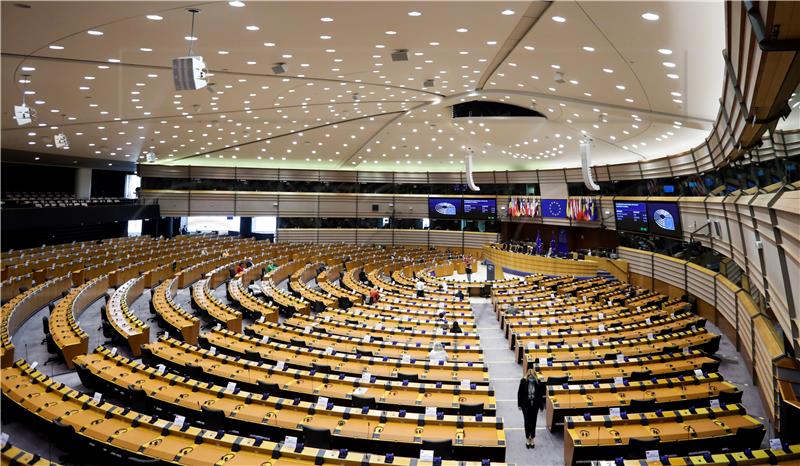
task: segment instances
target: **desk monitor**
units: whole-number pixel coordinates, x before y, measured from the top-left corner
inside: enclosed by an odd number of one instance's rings
[[[463,198],[463,218],[467,219],[482,220],[494,220],[497,216],[497,207],[495,198]]]
[[[682,227],[679,209],[677,203],[655,202],[648,202],[647,205],[649,233],[676,238],[682,238]]]
[[[648,233],[647,207],[645,202],[636,202],[614,201],[615,211],[616,229],[619,231],[625,231],[643,233]]]
[[[428,199],[429,214],[429,218],[448,219],[457,219],[461,218],[463,210],[462,205],[462,199],[458,198],[450,198],[432,197]]]

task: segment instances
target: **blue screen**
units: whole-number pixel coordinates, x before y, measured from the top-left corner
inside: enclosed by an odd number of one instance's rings
[[[467,219],[490,220],[495,219],[497,215],[497,210],[496,199],[492,198],[475,199],[465,198],[463,200],[463,218]]]
[[[646,203],[642,202],[629,202],[615,201],[615,217],[617,230],[623,231],[640,232],[648,232],[648,224]]]
[[[566,199],[542,199],[541,203],[542,207],[542,217],[559,218],[566,218],[566,209],[567,203]]]
[[[675,186],[673,185],[664,185],[663,190],[664,193],[674,193],[675,191]]]
[[[429,204],[429,218],[440,218],[457,219],[461,217],[462,213],[462,200],[459,198],[440,198],[429,198],[428,202]]]
[[[647,202],[647,209],[648,224],[650,233],[660,235],[682,238],[682,229],[679,209],[677,203],[669,203]]]

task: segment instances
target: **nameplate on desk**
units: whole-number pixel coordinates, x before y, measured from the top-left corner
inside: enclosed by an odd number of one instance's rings
[[[770,449],[775,450],[783,450],[783,446],[780,438],[772,438],[770,439],[769,440],[769,445]]]
[[[614,384],[617,385],[622,385],[624,384],[624,380],[623,377],[614,377]]]
[[[694,371],[694,375],[699,378],[702,377],[704,377],[703,371],[700,369],[695,369]]]
[[[660,455],[658,450],[647,450],[645,453],[647,462],[660,462]]]
[[[600,324],[598,327],[598,331],[602,332],[606,331],[604,330],[606,329],[604,324]]]
[[[330,346],[325,348],[325,354],[328,355],[332,355],[334,351],[332,347],[331,348]]]
[[[600,343],[599,339],[595,338],[593,338],[592,341],[591,340],[593,346],[599,346],[600,344]]]
[[[92,399],[94,402],[99,404],[101,402],[102,398],[102,394],[99,392],[95,392],[92,398]]]
[[[651,318],[649,316],[648,318],[646,318],[645,322],[647,322],[645,323],[649,325],[653,322],[651,322]]]
[[[364,335],[364,338],[363,336],[362,341],[366,343],[370,343],[371,341],[371,336],[369,335]]]
[[[407,354],[403,354],[401,357],[401,362],[404,363],[411,363],[411,359],[409,355]]]
[[[264,323],[265,321],[265,315],[264,317],[263,315],[259,317],[258,322],[260,323]]]
[[[436,417],[437,415],[437,408],[435,407],[426,407],[425,410],[425,416],[428,417]]]
[[[625,356],[622,354],[617,354],[616,357],[616,361],[619,363],[625,362]]]
[[[370,383],[371,378],[371,374],[370,373],[365,371],[361,374],[361,378],[360,379],[361,383]]]
[[[158,374],[162,374],[165,373],[166,368],[165,365],[161,364],[159,364],[155,367],[157,367],[157,372]]]
[[[468,379],[464,379],[460,381],[460,388],[463,389],[470,389],[471,383],[472,382]]]
[[[603,312],[599,312],[598,314],[598,318],[601,319],[605,318],[604,317],[604,313]]]
[[[261,342],[266,344],[267,343],[269,342],[269,336],[263,335],[261,341]]]
[[[711,399],[709,402],[710,407],[713,409],[718,409],[721,407],[720,402],[718,399]]]
[[[361,395],[365,394],[368,390],[368,388],[364,387],[357,387],[353,392],[353,394],[357,395]]]
[[[278,361],[276,364],[276,368],[279,370],[284,370],[285,366],[285,362],[283,361]]]
[[[112,347],[111,354],[112,356],[117,354],[117,349],[115,346],[113,349]]]
[[[620,408],[618,407],[611,407],[609,411],[609,415],[612,416],[616,417],[620,417]]]
[[[180,415],[175,415],[174,425],[180,428],[184,425],[185,421],[185,417]]]
[[[327,406],[329,399],[328,397],[319,397],[316,403],[316,408],[321,409],[325,409]]]
[[[39,364],[38,361],[34,361],[30,366],[30,367],[32,370],[36,368],[38,365]]]
[[[216,353],[216,347],[212,346],[209,348],[209,352],[211,355],[215,355]]]
[[[428,461],[432,462],[434,458],[434,451],[432,450],[420,450],[420,461]]]
[[[290,436],[286,436],[284,440],[284,446],[288,449],[293,450],[296,448],[298,439],[296,438],[298,437]]]
[[[538,360],[538,364],[543,366],[547,365],[547,358],[541,357]]]
[[[648,339],[650,340],[654,339],[654,334],[652,333],[648,333],[647,336]]]

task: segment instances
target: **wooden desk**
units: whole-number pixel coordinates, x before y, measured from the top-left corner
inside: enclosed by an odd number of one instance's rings
[[[2,449],[2,460],[0,463],[4,466],[59,466],[58,463],[53,462],[42,457],[37,454],[33,454],[23,450],[13,445],[8,441]]]
[[[733,465],[748,466],[774,464],[779,464],[783,466],[800,466],[800,444],[788,445],[788,449],[781,449],[777,450],[767,449],[752,450],[749,455],[743,451],[736,451],[722,454],[686,456],[682,457],[668,457],[665,464],[660,461],[648,462],[644,460],[625,460],[622,466],[690,466],[694,465],[711,466],[729,466]],[[598,466],[616,466],[616,462],[610,461],[599,462]]]
[[[188,365],[200,366],[208,379],[221,382],[234,381],[250,390],[259,390],[258,381],[277,384],[281,392],[307,399],[323,396],[343,404],[349,403],[353,393],[375,398],[379,407],[420,412],[427,406],[434,406],[450,413],[458,411],[460,404],[483,403],[485,410],[495,410],[496,406],[493,390],[484,385],[475,385],[474,389],[462,390],[457,386],[451,385],[379,380],[373,375],[370,382],[364,382],[359,378],[342,375],[335,376],[298,369],[290,369],[218,354],[170,339],[163,339],[147,346],[155,359],[185,373]]]
[[[695,410],[666,411],[659,415],[655,413],[628,414],[626,418],[611,416],[591,416],[587,418],[571,416],[565,419],[564,452],[565,465],[573,465],[578,461],[590,459],[611,459],[622,455],[631,438],[658,438],[661,442],[657,447],[662,454],[686,452],[710,447],[716,451],[724,445],[731,445],[737,430],[742,427],[761,426],[759,421],[745,413],[744,408],[739,405],[731,405],[724,408],[699,408]],[[738,445],[743,448],[758,446],[754,445]]]
[[[150,333],[147,325],[130,312],[128,303],[132,303],[143,293],[144,281],[142,277],[131,278],[114,291],[106,305],[106,312],[108,320],[114,330],[128,343],[131,353],[136,357],[141,356],[141,346],[149,342]]]
[[[244,430],[262,435],[268,433],[278,436],[293,435],[302,437],[302,425],[331,429],[334,443],[340,447],[357,447],[361,451],[386,454],[419,449],[423,438],[432,440],[461,439],[453,444],[457,459],[479,459],[487,457],[503,461],[505,441],[501,419],[486,417],[444,415],[439,418],[422,414],[403,414],[389,411],[352,409],[327,403],[319,407],[316,402],[293,402],[293,400],[227,388],[160,372],[156,369],[111,353],[108,349],[100,347],[95,354],[79,357],[75,362],[83,368],[80,372],[90,386],[98,385],[125,392],[132,387],[141,388],[149,401],[172,412],[188,413],[192,418],[202,421],[206,414],[201,410],[203,406],[222,410],[230,424],[235,424]]]

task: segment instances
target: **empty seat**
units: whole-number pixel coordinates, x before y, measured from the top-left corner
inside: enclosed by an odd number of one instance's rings
[[[470,404],[462,403],[459,407],[459,415],[471,415],[482,414],[484,410],[484,403],[476,403]]]
[[[451,439],[443,440],[429,440],[423,439],[421,450],[432,450],[434,453],[434,457],[439,457],[444,460],[449,460],[453,458],[453,448]]]
[[[305,445],[310,447],[322,449],[330,449],[332,444],[332,434],[329,428],[317,428],[304,425],[302,427],[303,433],[303,437]]]
[[[735,440],[732,445],[734,450],[741,450],[745,448],[758,448],[766,432],[766,428],[761,424],[738,428],[735,435]]]
[[[365,407],[374,408],[376,404],[375,397],[367,397],[354,394],[352,395],[351,404],[353,407]]]
[[[648,412],[653,412],[656,408],[656,400],[651,398],[652,399],[636,400],[637,399],[630,400],[629,411],[637,413]]]
[[[650,379],[651,377],[651,371],[649,370],[643,370],[639,371],[633,371],[631,374],[629,379],[632,381],[645,381]]]
[[[660,443],[660,440],[656,438],[630,438],[626,450],[626,459],[645,459],[646,451],[651,450],[657,450]]]
[[[720,403],[729,404],[736,404],[742,401],[743,392],[740,390],[733,391],[723,391],[719,392],[718,398]]]

